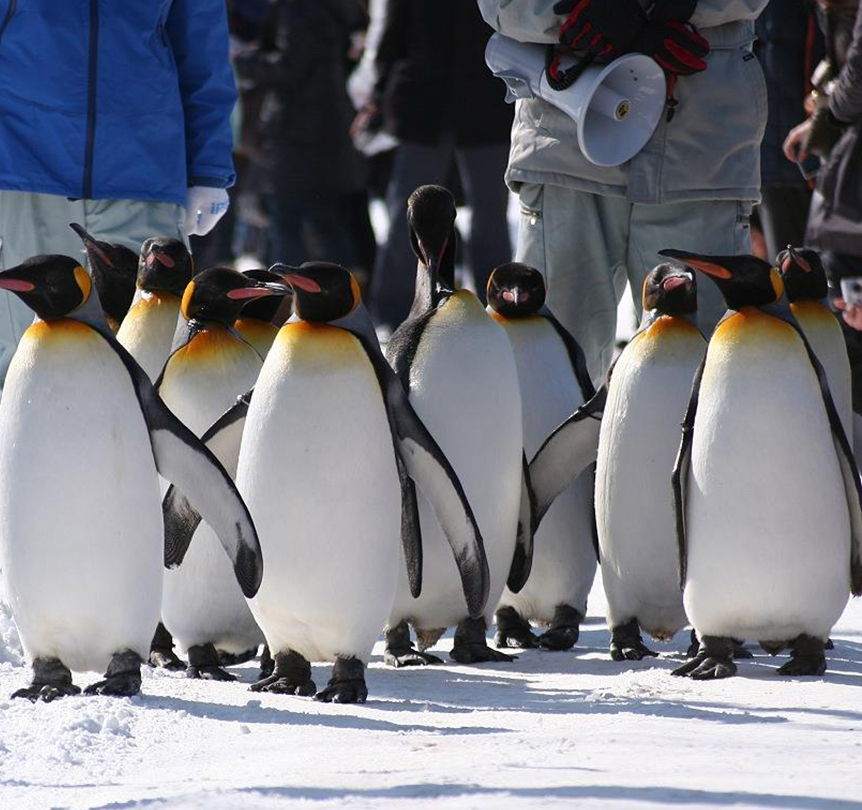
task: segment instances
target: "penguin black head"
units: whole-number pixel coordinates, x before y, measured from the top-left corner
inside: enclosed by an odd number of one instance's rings
[[[802,248],[794,248],[789,245],[786,250],[779,252],[776,258],[776,263],[781,273],[789,301],[794,302],[801,300],[821,300],[827,297],[828,291],[827,277],[818,253],[813,250]]]
[[[653,268],[643,282],[642,301],[643,310],[648,312],[656,310],[667,315],[674,316],[694,314],[697,310],[697,290],[695,274],[674,264],[662,263]]]
[[[68,316],[88,301],[91,295],[93,285],[90,276],[76,259],[60,255],[40,255],[28,259],[19,266],[0,272],[0,288],[13,292],[43,320],[51,320]]]
[[[256,281],[263,282],[278,283],[284,286],[285,293],[268,296],[250,300],[243,307],[241,311],[241,318],[251,318],[268,323],[272,322],[277,312],[282,305],[285,294],[289,299],[293,299],[293,290],[289,286],[283,285],[283,277],[264,269],[252,269],[243,272],[243,275]]]
[[[439,291],[451,293],[455,289],[454,264],[456,237],[454,224],[456,213],[454,197],[448,189],[435,185],[422,185],[410,195],[407,205],[407,218],[411,245],[421,265],[427,269],[433,298],[437,298]]]
[[[725,256],[719,255],[703,255],[675,249],[667,249],[657,252],[661,256],[667,257],[698,270],[711,278],[718,287],[729,309],[738,310],[744,306],[760,307],[778,302],[784,294],[784,286],[780,273],[768,263],[752,255]]]
[[[245,305],[250,301],[269,296],[283,296],[287,291],[285,284],[279,283],[258,281],[230,268],[216,267],[199,272],[187,285],[183,294],[181,309],[182,315],[188,320],[217,322],[227,326],[233,325]]]
[[[76,223],[70,223],[70,226],[82,240],[86,251],[91,275],[96,287],[102,307],[106,315],[118,325],[123,319],[131,304],[135,292],[139,255],[125,246],[96,240],[83,227]]]
[[[194,272],[193,259],[182,241],[173,238],[153,237],[144,242],[141,249],[137,278],[137,287],[148,292],[165,292],[178,296],[182,295]]]
[[[296,268],[281,264],[274,265],[270,270],[279,275],[294,289],[294,310],[303,321],[323,323],[335,321],[347,316],[361,303],[361,295],[359,286],[352,274],[346,269],[336,264],[321,262],[307,262]]]
[[[506,318],[524,318],[536,314],[545,302],[546,290],[543,276],[537,269],[524,264],[513,262],[501,265],[493,270],[489,278],[486,291],[488,303],[495,312]]]

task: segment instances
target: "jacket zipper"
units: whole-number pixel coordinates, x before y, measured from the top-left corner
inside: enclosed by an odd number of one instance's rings
[[[92,185],[93,163],[96,119],[96,96],[98,45],[99,22],[98,13],[98,0],[90,0],[90,25],[88,71],[88,101],[86,138],[83,180],[83,199],[89,199],[92,195]]]
[[[0,43],[1,43],[6,30],[17,8],[17,0],[11,0],[3,20],[0,24]]]

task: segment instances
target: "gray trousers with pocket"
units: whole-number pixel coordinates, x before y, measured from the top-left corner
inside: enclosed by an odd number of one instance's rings
[[[152,236],[174,237],[189,243],[184,232],[185,208],[176,204],[137,200],[73,200],[57,195],[0,190],[0,270],[11,269],[33,255],[58,254],[79,258],[86,267],[82,242],[68,224],[74,222],[80,224],[98,240],[122,244],[137,252],[144,240]],[[33,321],[34,313],[13,293],[0,290],[0,387],[3,382],[20,337]]]
[[[662,248],[675,248],[701,253],[731,255],[750,252],[749,229],[750,201],[690,201],[661,204],[633,204],[622,198],[602,196],[565,187],[542,184],[523,184],[519,190],[521,209],[516,259],[543,271],[548,288],[547,304],[584,349],[591,378],[597,386],[602,382],[612,360],[616,331],[617,307],[628,280],[639,315],[643,279],[654,266],[665,260],[656,254]],[[703,275],[698,276],[698,318],[701,329],[708,336],[727,308],[716,286]]]

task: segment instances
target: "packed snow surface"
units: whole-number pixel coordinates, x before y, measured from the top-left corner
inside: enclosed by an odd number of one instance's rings
[[[702,684],[670,676],[688,644],[687,632],[679,634],[658,659],[616,664],[608,659],[602,590],[596,586],[578,647],[567,653],[526,651],[514,663],[393,670],[383,666],[380,642],[368,673],[369,703],[358,706],[322,705],[307,698],[249,693],[246,689],[258,670],[254,663],[235,668],[239,683],[192,682],[179,674],[145,671],[142,694],[132,699],[75,697],[38,705],[7,697],[30,680],[8,612],[0,611],[0,809],[5,810],[63,808],[222,810],[362,808],[639,808],[767,807],[800,810],[862,810],[862,599],[851,602],[833,634],[835,644],[825,678],[790,680],[775,676],[776,661],[757,650],[754,661],[740,661],[738,678]],[[315,665],[314,678],[319,688],[329,679],[329,666]],[[95,680],[96,674],[75,674],[79,686]],[[438,648],[451,648],[451,633]]]

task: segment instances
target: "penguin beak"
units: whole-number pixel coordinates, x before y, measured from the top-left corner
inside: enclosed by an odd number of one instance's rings
[[[96,255],[103,263],[112,268],[115,267],[114,263],[91,235],[81,226],[77,223],[70,223],[70,226],[83,242],[86,250]]]
[[[732,274],[730,270],[714,262],[701,257],[697,254],[691,253],[687,251],[672,249],[664,249],[658,252],[658,255],[674,259],[698,270],[714,278],[721,279],[728,279],[732,278]]]
[[[172,268],[175,266],[175,262],[173,258],[165,252],[156,250],[152,250],[147,258],[147,265],[151,267],[156,260],[165,267]]]
[[[788,245],[787,250],[787,256],[781,264],[781,268],[782,273],[786,273],[790,268],[794,264],[807,273],[813,272],[810,264],[795,251],[794,248]]]
[[[13,273],[19,268],[13,268],[6,271],[0,272],[0,288],[12,292],[18,293],[31,292],[35,290],[35,286],[32,282],[22,279],[9,275]]]
[[[301,290],[304,292],[316,294],[321,292],[322,288],[317,282],[312,279],[294,272],[284,274],[284,277],[288,284],[295,289]]]
[[[501,294],[502,299],[517,306],[520,297],[518,287],[513,289],[508,289],[504,290]]]
[[[290,289],[287,285],[270,282],[263,282],[250,286],[233,289],[227,292],[227,297],[234,300],[252,300],[270,296],[282,296],[289,293]]]
[[[675,275],[667,276],[662,282],[662,287],[665,292],[669,292],[682,286],[691,286],[691,280],[688,276],[680,274],[681,275]]]

